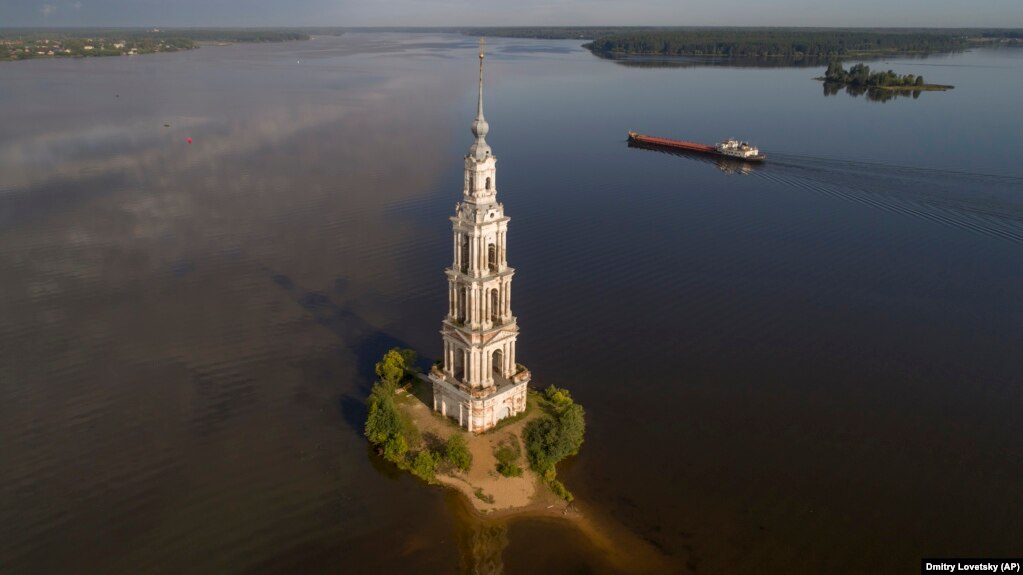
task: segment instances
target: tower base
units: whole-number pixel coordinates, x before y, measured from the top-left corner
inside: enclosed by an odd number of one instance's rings
[[[500,420],[525,412],[528,381],[528,377],[501,381],[488,388],[470,390],[463,385],[450,381],[444,374],[433,371],[428,377],[433,385],[433,409],[438,412],[457,421],[462,428],[474,433],[481,433],[493,428]]]

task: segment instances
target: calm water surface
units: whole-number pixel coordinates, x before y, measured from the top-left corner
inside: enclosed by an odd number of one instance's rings
[[[509,258],[518,271],[514,304],[522,329],[519,354],[539,385],[566,385],[587,408],[589,431],[584,451],[561,470],[588,515],[645,538],[684,573],[914,573],[922,556],[1018,555],[1023,537],[1023,391],[1023,169],[1018,95],[1023,89],[1023,51],[985,51],[876,64],[957,88],[882,103],[840,94],[826,98],[812,68],[638,68],[595,58],[572,42],[493,39],[488,60],[487,115],[500,170],[499,193],[512,219]],[[234,46],[144,57],[20,62],[0,65],[0,569],[6,573],[156,573],[435,572],[610,572],[601,553],[569,523],[530,519],[497,526],[468,522],[457,497],[397,473],[372,457],[360,432],[373,363],[390,345],[411,345],[430,361],[440,352],[451,213],[459,191],[475,96],[475,41],[458,36],[353,34],[301,43]],[[706,142],[733,135],[755,141],[770,161],[754,170],[626,146],[627,130]]]

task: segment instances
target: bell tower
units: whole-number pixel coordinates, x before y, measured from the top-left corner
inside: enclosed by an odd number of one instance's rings
[[[433,384],[434,409],[457,420],[461,426],[473,432],[481,432],[491,428],[500,420],[524,411],[526,406],[526,389],[531,375],[516,359],[517,321],[511,310],[511,286],[514,270],[507,265],[507,237],[509,218],[504,215],[503,205],[496,201],[496,160],[485,138],[490,128],[483,115],[483,86],[484,42],[480,39],[480,69],[477,113],[471,129],[475,139],[464,159],[463,195],[451,220],[453,227],[453,265],[446,270],[448,281],[448,312],[442,323],[444,351],[440,365],[432,368],[429,377]]]

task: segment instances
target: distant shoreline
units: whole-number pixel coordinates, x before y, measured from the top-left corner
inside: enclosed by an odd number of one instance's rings
[[[145,30],[130,29],[118,30],[61,29],[39,30],[0,30],[0,62],[44,59],[129,56],[193,50],[205,46],[221,46],[242,43],[284,42],[308,40],[312,37],[306,32],[245,29],[165,29],[153,28]]]

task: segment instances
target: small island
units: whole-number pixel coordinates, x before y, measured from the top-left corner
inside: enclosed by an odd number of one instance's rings
[[[847,71],[838,60],[833,60],[828,65],[825,76],[814,78],[824,82],[824,97],[833,96],[844,88],[847,94],[854,96],[865,95],[868,100],[878,102],[886,102],[899,96],[912,96],[915,100],[925,91],[945,91],[955,88],[951,85],[931,84],[926,83],[923,77],[911,74],[899,75],[891,70],[880,72],[871,72],[870,67],[862,63],[855,64]]]
[[[922,76],[910,74],[900,76],[891,70],[880,72],[871,72],[870,67],[862,63],[855,64],[847,72],[839,61],[832,61],[829,65],[824,76],[816,79],[832,84],[843,86],[849,86],[890,90],[919,91],[944,91],[955,88],[951,85],[927,84]]]
[[[481,433],[468,432],[455,421],[431,409],[432,385],[415,366],[417,355],[413,350],[393,348],[375,365],[377,378],[369,395],[365,435],[379,456],[428,483],[445,485],[462,493],[479,514],[491,516],[524,513],[548,513],[567,514],[574,497],[557,478],[556,464],[564,459],[578,453],[585,431],[584,409],[572,399],[568,390],[550,386],[544,392],[528,391],[526,411],[500,421],[496,426]]]

